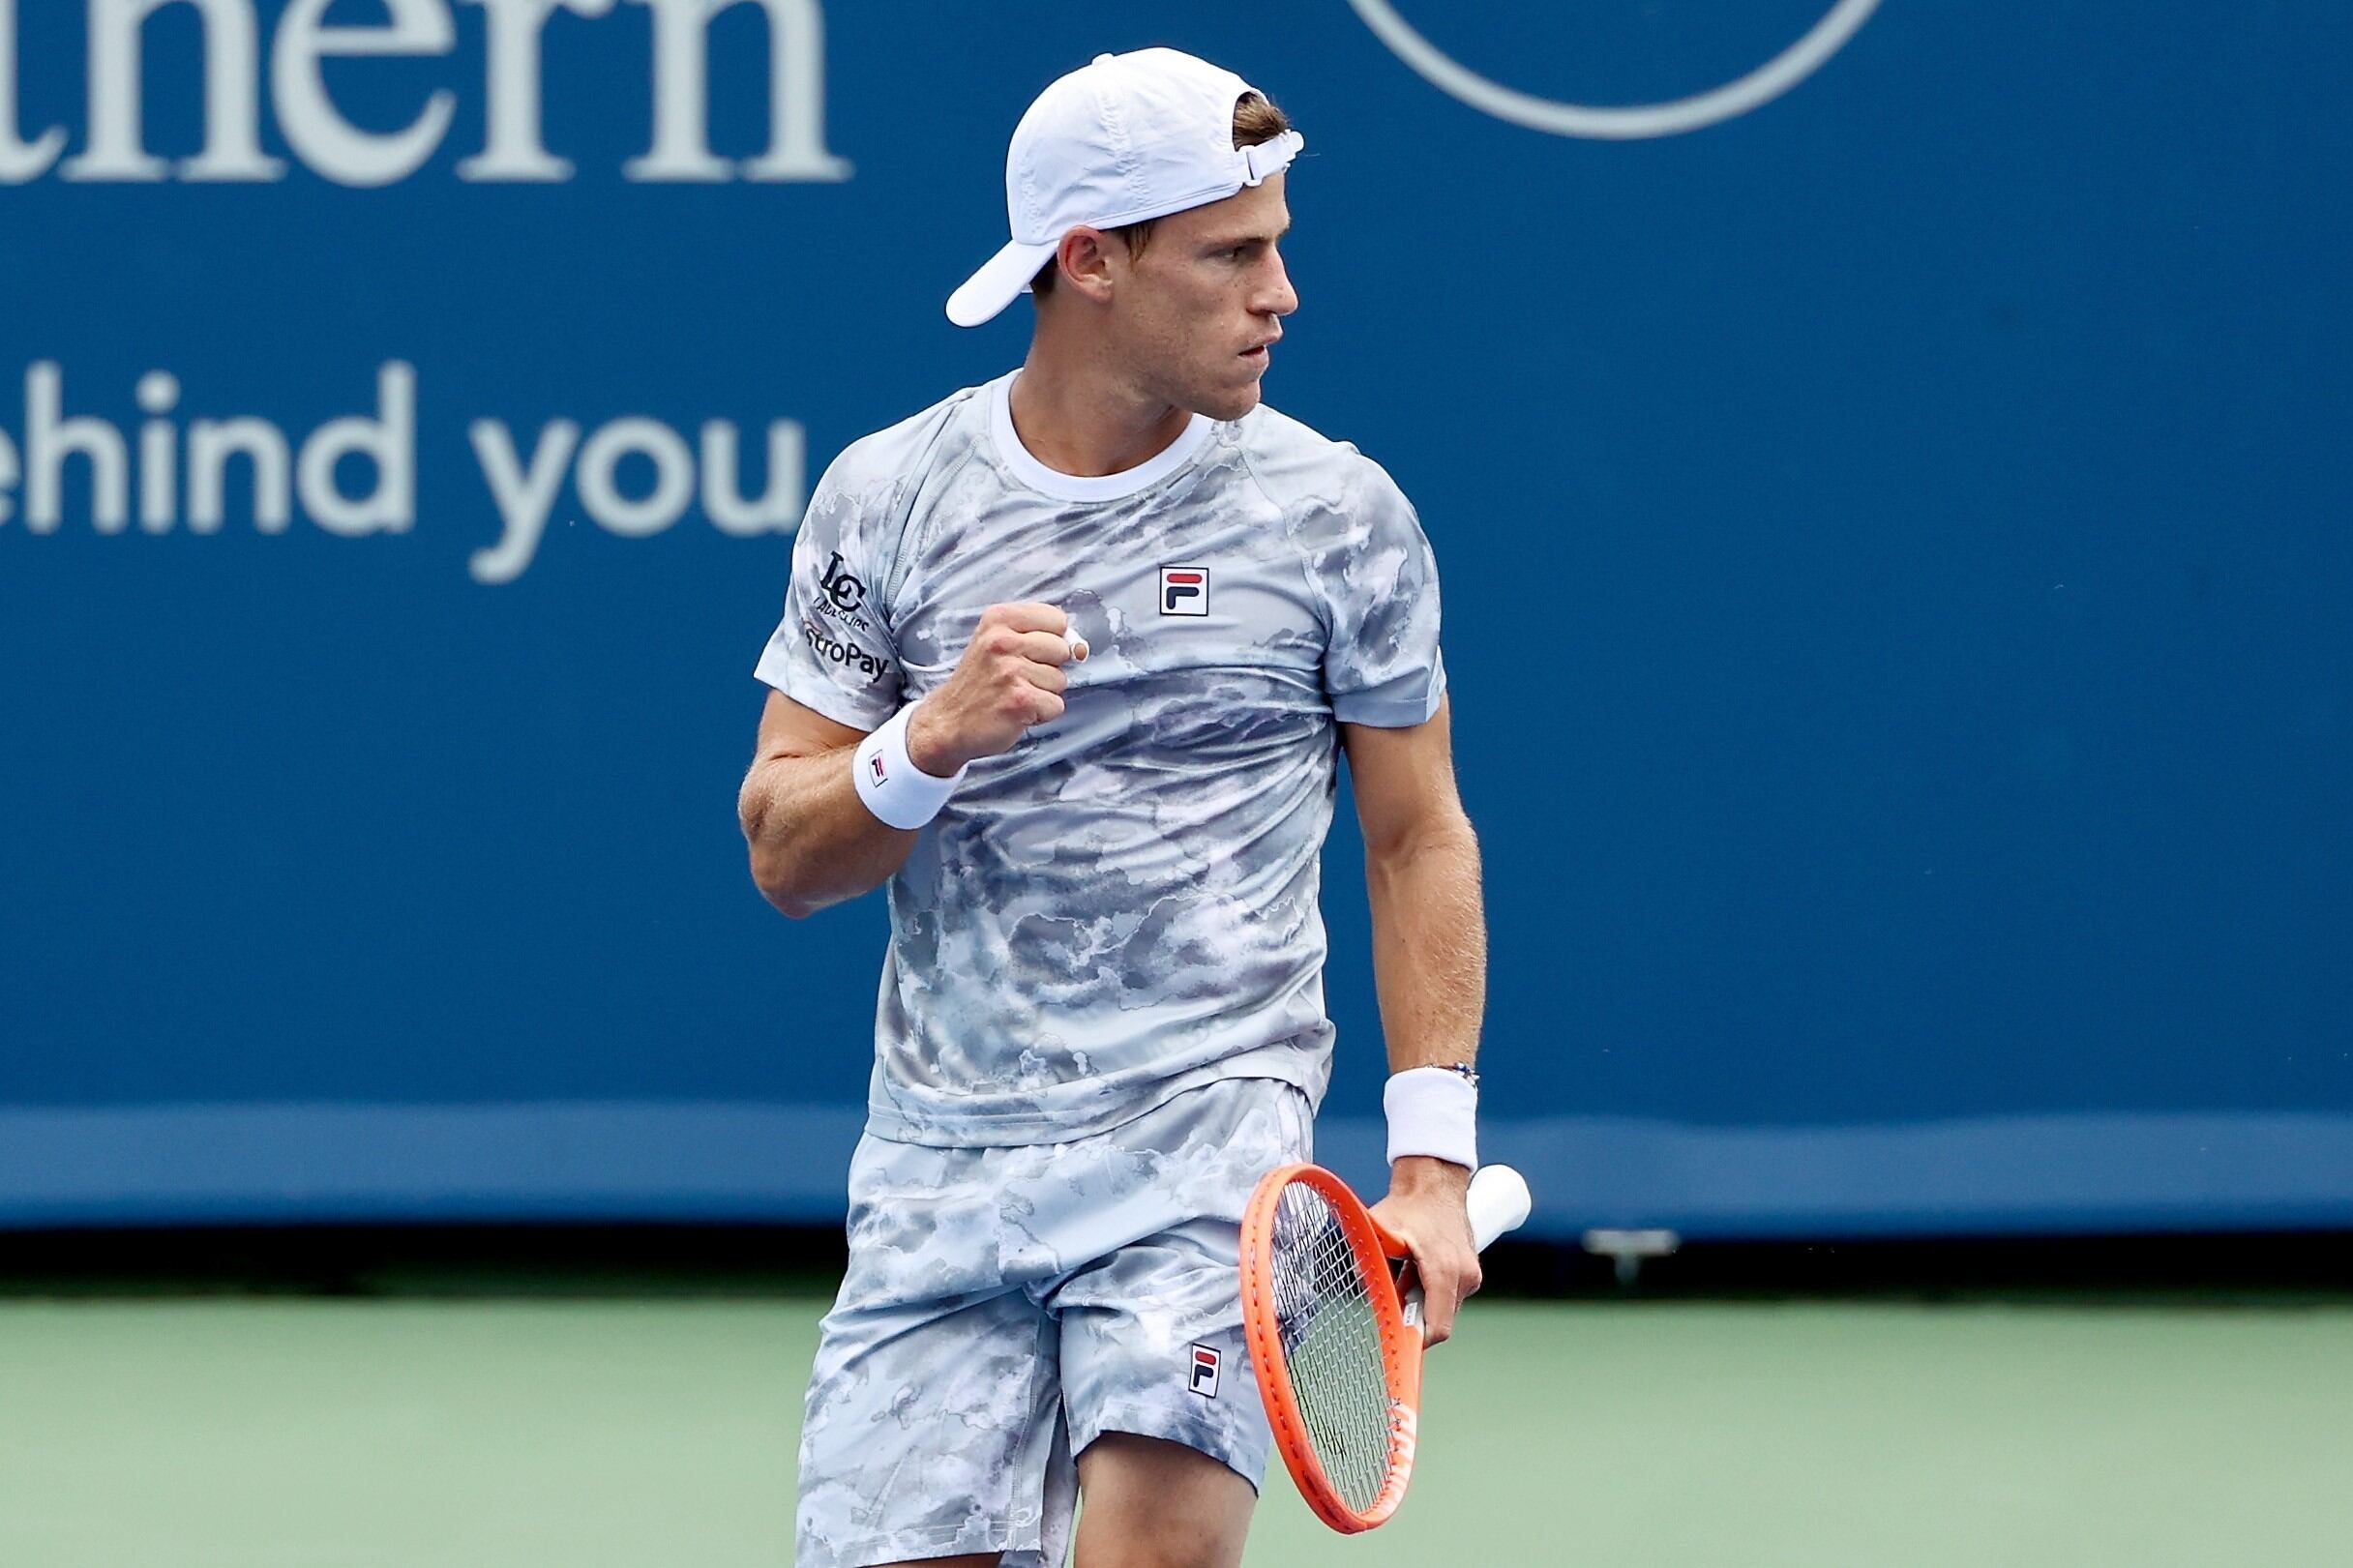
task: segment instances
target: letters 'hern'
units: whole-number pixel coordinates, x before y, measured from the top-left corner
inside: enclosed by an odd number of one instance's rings
[[[59,72],[19,71],[17,0],[0,0],[0,185],[29,183],[53,169],[68,181],[268,183],[286,177],[287,161],[265,153],[260,140],[262,48],[255,0],[87,0],[87,138],[82,150],[68,158],[66,128],[23,126],[20,79],[51,80]],[[625,0],[650,12],[653,146],[622,166],[629,181],[717,182],[741,176],[763,182],[839,182],[851,168],[823,145],[823,18],[819,0]],[[313,172],[345,186],[381,186],[406,179],[435,154],[455,118],[457,94],[433,91],[402,129],[387,132],[361,129],[343,114],[329,89],[323,62],[370,57],[432,58],[454,52],[458,33],[451,0],[376,0],[384,18],[372,24],[325,23],[332,0],[288,0],[270,40],[266,66],[278,127],[291,152]],[[575,166],[543,144],[542,34],[560,12],[581,18],[605,18],[621,0],[456,0],[485,13],[485,146],[456,164],[460,178],[471,181],[562,182],[573,177]],[[742,5],[765,15],[769,49],[769,143],[765,153],[738,163],[709,149],[708,36],[714,17]],[[204,146],[196,156],[171,162],[148,152],[143,137],[144,25],[158,12],[184,6],[202,26],[202,51],[157,67],[187,72],[200,61],[205,109]]]

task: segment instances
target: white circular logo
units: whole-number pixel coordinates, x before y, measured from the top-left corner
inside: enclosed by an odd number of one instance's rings
[[[1840,49],[1873,14],[1881,0],[1836,0],[1815,25],[1780,54],[1740,78],[1695,96],[1658,104],[1601,106],[1572,104],[1517,91],[1468,69],[1438,48],[1400,16],[1390,0],[1349,0],[1363,20],[1395,54],[1434,85],[1473,106],[1501,119],[1553,134],[1608,139],[1631,139],[1670,135],[1704,128],[1750,111],[1796,86]]]

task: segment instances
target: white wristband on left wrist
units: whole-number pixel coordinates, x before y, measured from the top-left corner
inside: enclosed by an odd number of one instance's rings
[[[1408,1156],[1432,1156],[1474,1170],[1477,1165],[1475,1129],[1477,1089],[1473,1080],[1449,1067],[1430,1066],[1410,1069],[1390,1076],[1383,1096],[1388,1130],[1387,1157],[1391,1163]]]

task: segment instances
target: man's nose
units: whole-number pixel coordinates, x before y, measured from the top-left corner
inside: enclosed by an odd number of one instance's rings
[[[1258,312],[1281,316],[1289,315],[1298,310],[1298,298],[1290,281],[1286,267],[1278,255],[1269,258],[1269,276],[1257,303]]]

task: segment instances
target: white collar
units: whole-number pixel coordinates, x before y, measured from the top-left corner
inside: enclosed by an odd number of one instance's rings
[[[1075,476],[1057,471],[1038,460],[1020,440],[1010,412],[1010,391],[1018,371],[1001,376],[988,386],[992,433],[1001,459],[1022,485],[1059,500],[1097,502],[1122,498],[1139,492],[1170,477],[1190,462],[1213,434],[1215,422],[1196,411],[1181,433],[1167,448],[1135,467],[1106,476]]]

